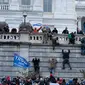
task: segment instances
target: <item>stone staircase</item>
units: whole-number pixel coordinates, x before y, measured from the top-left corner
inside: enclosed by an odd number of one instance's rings
[[[45,77],[50,75],[48,67],[49,65],[48,60],[53,57],[54,58],[56,58],[58,62],[56,66],[56,70],[54,76],[57,77],[62,77],[66,79],[67,79],[71,78],[70,79],[74,77],[83,78],[83,76],[81,72],[80,74],[80,70],[83,70],[81,69],[85,70],[85,56],[83,56],[80,54],[81,52],[80,46],[78,45],[63,45],[57,46],[56,45],[55,50],[53,50],[51,45],[50,45],[34,44],[30,46],[28,45],[24,45],[20,47],[21,46],[13,45],[0,45],[0,77],[4,76],[8,76],[9,75],[13,77],[18,75],[18,69],[17,67],[13,67],[13,54],[16,53],[21,54],[20,52],[21,50],[20,49],[22,48],[24,52],[22,54],[24,54],[20,56],[26,56],[25,52],[26,53],[28,53],[27,57],[29,58],[26,60],[29,60],[31,64],[32,68],[28,69],[31,71],[33,71],[33,63],[31,62],[33,58],[37,57],[38,58],[40,59],[40,71],[41,75]],[[72,69],[71,71],[67,65],[65,70],[62,70],[62,60],[63,62],[62,55],[62,49],[70,49],[71,53],[70,54],[70,59],[69,59]]]
[[[54,58],[56,58],[58,62],[56,68],[56,70],[54,76],[57,77],[62,77],[66,79],[67,79],[71,78],[69,79],[76,77],[81,78],[79,79],[83,78],[83,76],[81,72],[80,74],[80,70],[84,69],[85,71],[85,56],[83,56],[81,55],[81,51],[80,46],[72,45],[67,46],[69,45],[65,46],[57,46],[54,51],[52,48],[52,46],[34,46],[30,47],[29,52],[29,59],[31,63],[32,67],[33,66],[32,62],[31,62],[34,57],[35,57],[39,58],[41,62],[40,63],[40,70],[41,74],[45,77],[45,76],[49,76],[50,75],[48,67],[49,67],[49,65],[48,60],[53,57]],[[70,49],[71,53],[70,54],[70,59],[69,59],[72,69],[71,71],[67,65],[65,70],[62,70],[62,60],[63,62],[62,55],[62,49]],[[33,70],[32,68],[31,70]]]

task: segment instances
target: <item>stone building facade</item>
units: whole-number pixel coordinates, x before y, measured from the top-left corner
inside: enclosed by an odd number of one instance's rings
[[[40,23],[44,26],[46,25],[50,26],[50,27],[52,30],[55,26],[59,31],[60,34],[64,28],[67,27],[68,27],[68,28],[70,32],[75,31],[76,31],[77,26],[84,31],[85,30],[84,25],[84,21],[85,11],[84,13],[85,5],[84,7],[85,3],[83,0],[23,0],[25,1],[21,0],[0,0],[0,21],[2,21],[6,22],[9,26],[10,30],[13,28],[17,28],[18,29],[20,24],[23,22],[24,22],[24,18],[23,15],[26,15],[26,22],[30,22],[32,25],[36,23]],[[78,26],[77,24],[78,21]]]

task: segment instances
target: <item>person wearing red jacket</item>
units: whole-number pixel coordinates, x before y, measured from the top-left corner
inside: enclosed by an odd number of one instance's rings
[[[33,30],[33,33],[38,33],[39,31],[42,27],[41,25],[41,27],[37,29],[38,28],[34,28]]]

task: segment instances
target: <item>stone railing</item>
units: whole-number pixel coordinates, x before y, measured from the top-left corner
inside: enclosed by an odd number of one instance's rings
[[[0,4],[0,10],[9,10],[9,4]]]
[[[33,6],[31,5],[20,5],[20,10],[32,11],[33,10]]]
[[[43,44],[43,42],[45,38],[44,36],[43,38],[43,33],[35,34],[27,34],[21,33],[23,34],[16,33],[18,34],[14,34],[8,33],[10,34],[0,34],[0,42],[21,42],[25,43],[23,42],[30,43],[36,43],[34,44],[38,43]],[[68,35],[61,34],[57,34],[56,37],[58,38],[58,42],[61,44],[68,44],[69,42]],[[81,44],[80,40],[85,36],[83,35],[75,35],[75,43],[77,44]],[[49,39],[48,37],[47,44],[51,44],[51,42],[50,37]]]

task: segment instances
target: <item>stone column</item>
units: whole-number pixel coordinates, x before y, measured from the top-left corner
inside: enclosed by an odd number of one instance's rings
[[[19,10],[19,1],[17,0],[11,0],[10,3],[10,10]]]
[[[34,4],[33,2],[33,8],[34,12],[35,10],[39,11],[43,11],[43,3],[42,5],[43,1],[44,0],[33,0]]]
[[[78,17],[78,27],[81,31],[82,30],[81,25],[81,17]]]

